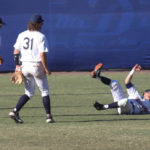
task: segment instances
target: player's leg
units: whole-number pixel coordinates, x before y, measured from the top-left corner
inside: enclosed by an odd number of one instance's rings
[[[122,106],[123,105],[118,105],[118,102],[124,100],[122,99],[126,99],[125,95],[122,88],[120,84],[117,80],[112,80],[108,78],[101,76],[99,76],[99,78],[102,82],[103,83],[106,85],[108,85],[110,88],[111,93],[114,101],[114,103],[111,103],[108,108],[119,108],[117,109],[119,114],[122,114],[123,113]],[[98,106],[99,109],[99,106],[95,104],[94,105],[94,106],[97,110],[96,106]]]
[[[94,107],[98,110],[108,109],[113,108],[117,108],[118,112],[118,114],[129,114],[130,112],[130,106],[125,97],[125,95],[119,82],[115,80],[111,80],[107,78],[103,77],[101,77],[102,82],[105,84],[110,86],[111,91],[114,102],[115,103],[113,103],[106,105],[103,106],[97,102],[94,103]]]
[[[45,107],[46,117],[46,122],[49,123],[53,123],[54,122],[51,111],[51,106],[50,99],[49,95],[42,97],[43,103],[44,109]]]
[[[109,78],[102,76],[101,77],[101,72],[103,65],[103,63],[99,63],[99,64],[95,66],[94,70],[91,72],[91,76],[98,79],[104,84],[110,87],[111,92],[114,100],[115,101],[113,102],[118,101],[125,98],[125,95],[122,88],[120,84],[117,80],[113,80]]]
[[[96,77],[100,76],[101,71],[103,67],[103,63],[101,63],[97,64],[94,68],[94,69],[91,73],[91,77],[94,78],[98,78]]]
[[[126,98],[109,104],[100,104],[99,102],[95,101],[94,106],[97,110],[102,110],[111,109],[115,108],[126,107],[126,106],[128,102],[128,101]]]
[[[47,77],[46,75],[42,75],[39,79],[39,77],[35,77],[35,80],[38,87],[41,93],[43,103],[44,109],[45,107],[46,117],[46,122],[48,123],[52,123],[54,122],[51,111],[51,103],[49,93],[49,87]]]
[[[110,89],[114,102],[111,106],[112,106],[112,108],[116,107],[118,111],[118,114],[128,114],[129,112],[129,107],[128,103],[125,102],[127,101],[123,99],[127,99],[126,98],[125,94],[120,84],[117,80],[111,80],[105,77],[100,77],[100,79],[104,84],[109,85]],[[126,105],[124,106],[125,103]],[[119,106],[118,104],[119,102]],[[122,103],[123,101],[123,104]]]
[[[9,113],[9,116],[17,123],[23,123],[23,120],[20,118],[19,113],[20,110],[26,103],[30,98],[25,94],[23,95],[22,95],[18,101],[17,105],[16,106],[13,110],[13,111]]]
[[[23,123],[23,120],[20,118],[19,113],[20,111],[23,107],[34,94],[35,88],[35,82],[33,77],[31,76],[28,77],[28,76],[24,78],[25,90],[25,94],[21,96],[19,100],[18,101],[17,105],[16,106],[13,110],[13,111],[9,113],[9,116],[17,123]]]
[[[119,101],[123,99],[125,99],[125,95],[122,88],[120,84],[117,80],[113,80],[109,78],[102,76],[101,75],[102,65],[103,67],[102,63],[98,63],[100,64],[96,65],[94,69],[91,73],[91,75],[93,74],[95,78],[99,79],[102,83],[110,87],[110,88],[114,102],[118,102]],[[118,107],[118,105],[117,107],[117,103],[113,103],[111,106],[111,107],[115,107],[117,108],[118,108],[118,110],[119,115],[121,112],[121,108],[119,108]],[[99,105],[94,104],[94,108],[95,107]]]

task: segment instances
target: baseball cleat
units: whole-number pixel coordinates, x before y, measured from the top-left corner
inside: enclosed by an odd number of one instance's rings
[[[51,118],[47,118],[46,121],[46,123],[54,123],[55,121]]]
[[[104,107],[103,106],[105,105],[98,103],[96,100],[93,105],[97,110],[104,110]]]
[[[94,69],[91,73],[91,77],[94,78],[98,77],[98,75],[99,77],[103,66],[103,63],[100,63],[96,65]]]
[[[13,111],[9,113],[10,118],[12,119],[17,123],[23,123],[23,119],[22,121],[21,119],[18,112],[15,112]]]

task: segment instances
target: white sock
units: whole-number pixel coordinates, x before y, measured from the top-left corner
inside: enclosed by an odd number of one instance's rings
[[[108,109],[109,106],[107,105],[102,106],[106,109]]]

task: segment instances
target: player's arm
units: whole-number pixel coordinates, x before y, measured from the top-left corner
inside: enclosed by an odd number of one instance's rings
[[[41,54],[40,52],[41,61],[45,71],[48,76],[49,74],[50,76],[51,72],[48,68],[47,61],[47,53],[46,52],[42,52]]]
[[[127,76],[125,80],[125,83],[126,85],[130,83],[132,78],[135,71],[140,71],[141,70],[141,66],[137,64],[132,68],[132,69]]]
[[[21,70],[20,63],[20,51],[16,49],[14,49],[14,54],[13,52],[14,56],[14,60],[16,67],[16,69],[14,70],[19,71]]]
[[[139,99],[141,96],[137,89],[135,87],[131,82],[131,80],[135,71],[140,71],[141,70],[141,66],[137,64],[132,68],[132,69],[127,76],[125,80],[126,89],[129,96],[129,98],[134,99]]]

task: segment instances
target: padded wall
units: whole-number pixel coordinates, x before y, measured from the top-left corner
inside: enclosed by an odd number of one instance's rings
[[[101,61],[105,63],[104,68],[114,68],[118,69],[129,68],[137,63],[141,64],[143,68],[150,68],[150,0],[43,0],[28,0],[24,1],[16,0],[11,1],[9,0],[0,0],[0,15],[7,24],[0,31],[1,40],[0,55],[4,57],[5,61],[3,66],[0,66],[0,71],[9,71],[14,69],[13,54],[13,44],[15,43],[18,33],[26,29],[28,21],[31,15],[36,12],[40,13],[43,17],[45,21],[42,32],[47,36],[49,42],[50,52],[48,58],[48,64],[52,71],[58,71],[91,70],[95,64]]]

